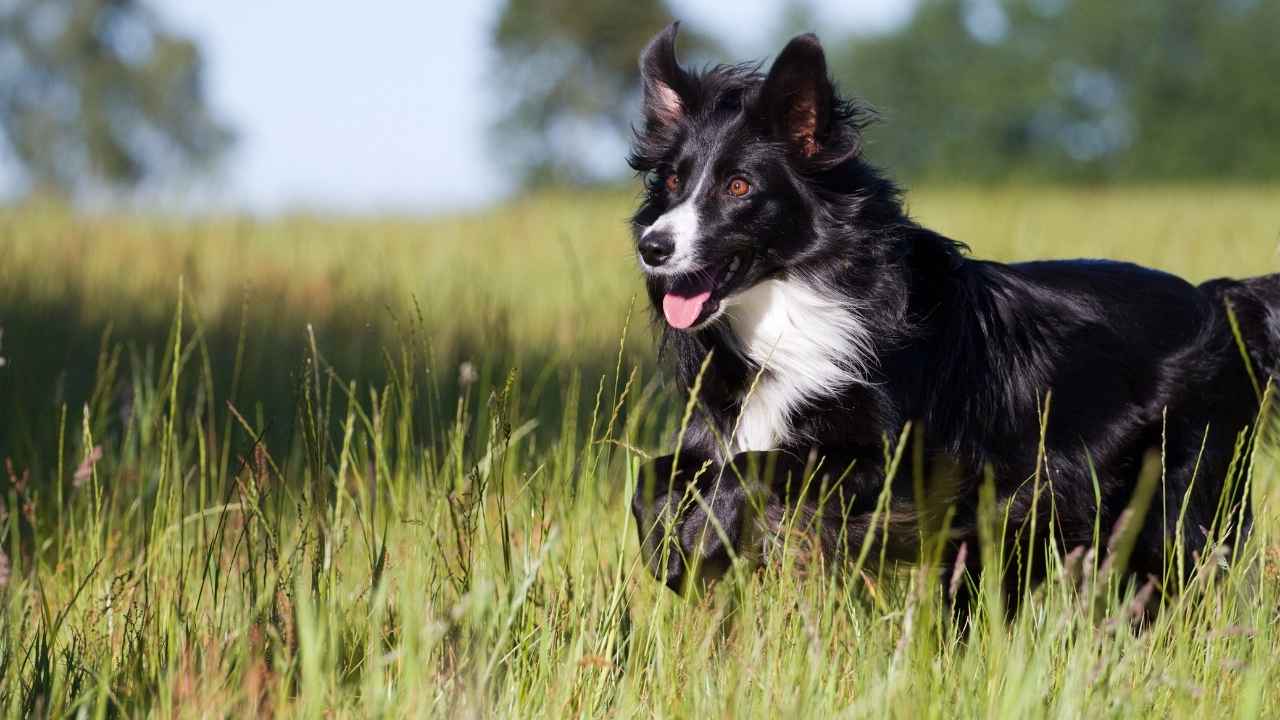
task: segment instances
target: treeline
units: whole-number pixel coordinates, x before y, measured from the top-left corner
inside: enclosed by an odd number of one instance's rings
[[[1280,1],[1258,0],[923,0],[910,21],[891,35],[840,37],[815,26],[831,55],[833,72],[846,92],[865,98],[885,120],[869,131],[869,154],[908,179],[949,181],[1262,180],[1280,178]],[[619,146],[639,99],[634,58],[642,44],[671,14],[661,0],[608,0],[587,4],[508,0],[495,41],[504,67],[524,67],[523,79],[541,77],[506,89],[514,98],[502,123],[502,136],[538,153],[512,156],[531,180],[588,181],[606,176],[586,148]],[[695,35],[685,54],[695,59],[716,56],[715,43]],[[610,89],[600,103],[581,102],[599,88]],[[536,23],[526,21],[534,4],[541,6]]]
[[[875,156],[914,177],[989,180],[1023,177],[1063,180],[1271,179],[1280,177],[1280,5],[1273,0],[998,0],[936,0],[925,2],[907,27],[892,36],[842,43],[845,50],[835,69],[847,88],[869,99],[886,117],[873,134]]]
[[[203,55],[194,40],[170,28],[149,0],[10,0],[0,3],[0,184],[13,184],[16,192],[67,196],[167,182],[188,173],[195,175],[213,166],[235,137],[207,105]]]

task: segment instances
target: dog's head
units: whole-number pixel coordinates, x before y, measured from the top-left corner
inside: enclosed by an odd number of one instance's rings
[[[712,324],[739,294],[762,280],[815,261],[833,241],[823,224],[831,222],[831,196],[858,192],[846,166],[858,155],[864,113],[854,104],[839,99],[829,78],[823,48],[813,34],[793,38],[765,74],[757,65],[720,66],[700,74],[683,69],[675,56],[676,23],[652,39],[640,57],[644,95],[644,125],[637,133],[630,163],[646,180],[646,195],[633,220],[637,253],[654,307],[660,309],[672,329],[692,332]]]

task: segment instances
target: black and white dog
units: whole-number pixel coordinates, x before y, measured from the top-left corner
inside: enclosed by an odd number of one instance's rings
[[[969,572],[981,571],[976,548],[979,488],[989,474],[1006,517],[1004,543],[1018,545],[1020,560],[1001,569],[1007,579],[1042,574],[1047,542],[1067,551],[1106,539],[1133,495],[1147,453],[1163,453],[1163,475],[1130,559],[1131,572],[1161,577],[1173,543],[1182,543],[1188,559],[1203,549],[1215,527],[1230,542],[1246,535],[1250,521],[1242,464],[1231,465],[1239,437],[1259,419],[1260,394],[1280,359],[1280,275],[1192,284],[1163,272],[1118,262],[1090,260],[1004,264],[969,259],[962,244],[919,226],[905,214],[899,192],[860,152],[867,111],[835,93],[817,37],[793,38],[764,75],[758,65],[721,66],[695,73],[677,63],[674,24],[655,37],[643,52],[644,119],[629,162],[646,180],[646,194],[633,220],[636,245],[652,305],[663,326],[661,347],[686,394],[698,386],[696,409],[675,455],[649,464],[632,503],[649,569],[673,589],[724,570],[731,556],[756,554],[788,511],[808,511],[830,552],[859,547],[885,487],[900,517],[921,517],[921,499],[940,502],[950,509],[949,561],[963,553]],[[920,499],[909,468],[888,479],[888,446],[910,421],[921,433],[916,475],[932,477],[945,467],[949,484]],[[881,519],[889,529],[885,548],[909,556],[918,528]],[[1237,319],[1247,356],[1230,325]]]

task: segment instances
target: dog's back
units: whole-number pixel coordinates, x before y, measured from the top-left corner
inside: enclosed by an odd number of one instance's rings
[[[1255,367],[1255,379],[1260,383],[1266,383],[1266,377],[1280,376],[1280,274],[1271,274],[1244,279],[1219,278],[1202,283],[1199,287],[1217,303],[1233,315],[1242,341]]]

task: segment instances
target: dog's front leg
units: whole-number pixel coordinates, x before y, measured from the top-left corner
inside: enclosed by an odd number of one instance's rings
[[[685,452],[678,460],[669,454],[643,466],[632,502],[632,511],[637,523],[642,555],[651,573],[674,591],[682,592],[694,583],[703,583],[718,578],[727,570],[741,542],[749,518],[748,485],[740,480],[739,473],[731,472],[703,453]]]
[[[722,576],[736,556],[757,556],[762,548],[762,535],[787,509],[816,507],[823,497],[845,498],[849,492],[848,469],[857,462],[854,452],[830,450],[819,454],[783,451],[741,453],[722,466],[695,451],[678,459],[666,455],[644,466],[632,504],[639,531],[643,556],[653,575],[677,592]]]
[[[798,533],[818,542],[823,553],[832,552],[838,557],[847,557],[850,550],[858,554],[867,540],[877,549],[881,543],[890,543],[895,557],[902,554],[898,546],[916,536],[900,527],[904,499],[891,492],[885,504],[886,482],[883,453],[871,448],[816,448],[808,450],[753,451],[736,455],[726,469],[747,491],[743,496],[752,500],[750,546],[736,547],[740,555],[764,556],[782,533]]]

